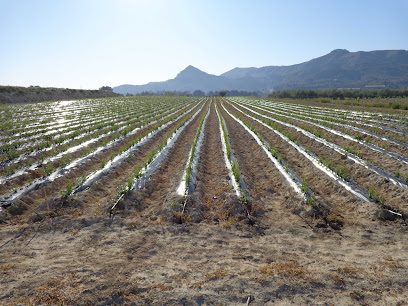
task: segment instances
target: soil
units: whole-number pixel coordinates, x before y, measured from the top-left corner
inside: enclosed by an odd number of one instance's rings
[[[88,160],[86,165],[87,169],[90,169],[90,165],[94,162],[97,167],[104,161],[108,160],[119,152],[124,145],[139,138],[141,134],[152,129],[152,125],[147,127],[143,128],[136,133],[130,136],[126,136],[123,140],[113,146],[113,147],[104,149],[95,157],[91,159],[91,161]],[[86,147],[72,153],[67,154],[53,162],[46,165],[57,170],[67,160],[74,160],[88,154],[91,150],[96,149],[113,140],[122,134],[120,132],[116,132],[110,135],[109,135]],[[0,187],[0,195],[6,194],[9,190],[20,187],[33,180],[43,176],[44,165],[40,165],[35,171],[30,171],[8,181]],[[30,163],[38,162],[45,156],[49,157],[50,152],[45,152],[44,154],[40,154],[30,159]],[[184,109],[174,114],[179,116],[184,110]],[[23,160],[21,164],[26,165],[29,161]],[[19,168],[21,163],[16,163],[14,167]],[[88,139],[84,139],[80,142],[87,140]],[[80,175],[75,177],[80,177]]]
[[[95,170],[99,169],[102,162],[108,160],[112,154],[117,154],[126,142],[136,138],[144,131],[139,131],[129,139],[125,139],[120,145],[116,145],[102,153],[92,157],[90,160],[76,167],[65,175],[43,186],[40,186],[35,190],[23,197],[18,202],[23,210],[27,210],[34,209],[40,205],[48,205],[47,201],[51,198],[60,198],[60,191],[64,189],[69,183],[74,183],[81,178],[84,174],[88,174]],[[144,161],[147,155],[161,143],[169,134],[172,130],[182,119],[181,117],[178,121],[171,124],[167,127],[153,136],[149,142],[139,149],[136,155],[127,159],[124,163],[120,165],[103,178],[107,183],[97,182],[96,187],[95,194],[88,197],[81,196],[84,194],[90,194],[89,190],[81,193],[79,202],[86,201],[95,202],[95,197],[101,198],[102,193],[106,188],[102,190],[97,188],[100,186],[105,187],[105,185],[110,186],[109,192],[105,192],[103,197],[100,201],[112,199],[118,191],[117,187],[124,183],[131,172],[135,169],[137,165],[141,165]],[[25,220],[26,216],[21,212],[14,217],[17,219]],[[76,205],[75,210],[81,210],[74,214],[82,214],[82,205]],[[196,106],[193,111],[194,112],[200,107]],[[56,203],[57,206],[64,205]],[[72,201],[76,203],[79,201]]]
[[[356,138],[356,137],[376,145],[380,147],[384,147],[388,150],[400,154],[400,155],[408,157],[408,150],[406,147],[406,142],[401,145],[394,143],[388,142],[390,141],[380,139],[376,137],[356,131],[346,126],[333,125],[333,128],[351,136],[351,137]],[[330,122],[326,122],[318,120],[318,124],[330,124]],[[281,116],[281,119],[284,118],[285,121],[287,118]],[[367,130],[366,126],[365,128],[360,127],[361,128]],[[300,115],[295,115],[298,117]],[[386,135],[387,134],[382,130]],[[296,118],[293,119],[296,120]],[[308,120],[310,119],[305,119]]]
[[[320,107],[334,109],[340,109],[352,111],[384,112],[390,114],[396,114],[401,116],[407,116],[408,112],[407,110],[399,109],[386,108],[376,107],[364,105],[355,105],[351,100],[350,105],[346,105],[342,103],[336,103],[333,101],[329,103],[317,102],[319,101],[306,100],[296,99],[298,100],[286,99],[278,99],[284,101],[291,103],[298,104],[306,106]],[[269,98],[266,100],[273,101],[277,101],[274,98],[270,99]],[[369,98],[366,102],[370,102]],[[382,99],[378,99],[379,101]]]
[[[17,204],[8,210],[9,218],[0,220],[0,304],[77,305],[106,305],[115,304],[138,305],[286,305],[312,304],[337,305],[407,305],[408,295],[408,247],[407,240],[408,228],[401,220],[384,221],[373,206],[362,203],[306,164],[301,157],[265,130],[266,137],[280,147],[299,173],[306,175],[320,193],[320,197],[343,223],[343,227],[336,229],[316,216],[311,208],[305,205],[300,195],[296,194],[252,137],[217,104],[225,120],[232,150],[249,191],[250,219],[239,209],[240,201],[234,194],[223,160],[217,115],[213,104],[205,129],[205,136],[198,169],[196,191],[185,198],[176,194],[199,122],[205,113],[205,108],[183,131],[166,158],[142,190],[130,192],[119,204],[116,213],[109,216],[107,199],[115,192],[125,173],[138,164],[137,156],[122,165],[88,190],[63,203],[54,195],[42,206],[29,206],[22,212]],[[185,213],[180,213],[185,200]]]
[[[400,160],[390,157],[382,153],[372,150],[366,146],[339,136],[325,130],[314,125],[309,123],[301,122],[294,118],[288,121],[288,123],[293,124],[297,126],[304,127],[317,132],[321,135],[321,138],[325,139],[344,148],[345,147],[353,148],[363,156],[367,160],[371,162],[376,165],[380,165],[380,167],[385,169],[392,173],[399,171],[401,172],[401,177],[405,177],[408,173],[408,165]],[[272,117],[282,121],[286,121],[286,118],[274,115],[270,112],[257,109],[255,111],[264,115]]]
[[[408,190],[399,187],[395,185],[387,179],[383,178],[371,171],[336,152],[330,148],[308,137],[292,128],[291,128],[278,124],[279,128],[283,131],[289,132],[295,139],[299,141],[301,145],[311,151],[319,158],[332,162],[334,170],[337,167],[343,167],[347,172],[347,177],[354,183],[368,191],[371,187],[382,196],[386,197],[386,203],[398,209],[408,212]],[[384,157],[383,155],[381,163],[376,164],[384,169],[384,165],[389,164],[394,164],[391,158]],[[408,165],[404,164],[406,166],[400,169],[403,178],[406,171],[408,174]],[[264,118],[253,113],[249,113],[254,117],[260,119]],[[255,121],[250,121],[259,128],[261,125]],[[370,155],[365,157],[370,159]],[[268,130],[262,127],[260,128]]]
[[[221,135],[219,126],[219,122],[214,103],[212,102],[209,115],[206,123],[204,140],[201,148],[197,177],[196,188],[194,194],[190,197],[195,201],[191,201],[195,210],[200,209],[204,219],[210,221],[224,221],[233,216],[238,212],[242,212],[241,204],[235,194],[230,181],[228,170],[225,164],[221,140]]]

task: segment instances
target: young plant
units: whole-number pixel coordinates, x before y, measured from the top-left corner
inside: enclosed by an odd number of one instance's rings
[[[301,185],[301,191],[306,194],[309,188],[306,181],[303,179]]]
[[[307,197],[306,202],[306,204],[310,206],[313,206],[314,204],[314,194],[312,193]]]
[[[68,203],[70,201],[70,197],[73,191],[73,185],[71,181],[70,180],[66,186],[66,188],[60,191],[61,195],[61,198],[64,203]]]
[[[239,167],[237,161],[234,160],[232,164],[232,171],[235,179],[237,183],[240,183],[240,176]]]

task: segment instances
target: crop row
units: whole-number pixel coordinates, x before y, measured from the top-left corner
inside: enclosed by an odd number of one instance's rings
[[[140,165],[133,168],[130,175],[127,179],[124,184],[118,187],[118,191],[115,197],[112,201],[113,205],[110,208],[110,213],[112,214],[120,200],[128,193],[133,190],[143,188],[146,181],[155,171],[163,160],[168,152],[174,145],[180,134],[193,119],[200,113],[204,106],[204,104],[194,113],[187,116],[175,126],[164,140],[155,148],[149,152],[144,162]],[[202,118],[200,124],[200,130],[203,124],[205,116],[208,114],[208,108],[206,113]]]
[[[375,151],[381,154],[381,158],[385,155],[396,159],[396,161],[408,164],[408,158],[398,153],[389,150],[389,145],[385,142],[379,146],[368,141],[360,139],[359,137],[355,137],[343,129],[337,129],[335,125],[314,122],[316,121],[312,119],[303,118],[300,116],[290,116],[285,113],[279,112],[269,107],[251,103],[248,101],[241,100],[240,102],[264,112],[277,119],[284,122],[290,123],[294,125],[299,125],[303,124],[302,128],[313,132],[316,136],[328,139],[333,139],[332,142],[336,142],[339,136],[343,138],[342,141],[350,144],[345,148],[353,148],[355,144],[358,149],[354,152],[360,152],[367,151],[366,148],[370,152]]]
[[[407,186],[405,182],[395,175],[391,174],[377,166],[371,165],[356,156],[351,156],[350,163],[345,163],[343,159],[347,159],[348,155],[343,149],[343,155],[330,153],[334,149],[339,150],[339,147],[327,141],[317,141],[319,138],[297,127],[292,124],[289,124],[275,120],[265,119],[271,118],[256,112],[251,109],[252,115],[248,108],[240,111],[250,118],[256,121],[262,125],[267,126],[273,130],[283,138],[300,152],[308,159],[313,161],[315,167],[320,168],[329,176],[333,178],[345,188],[355,194],[361,199],[373,201],[382,204],[389,203],[395,207],[406,209],[404,201],[406,194]],[[372,170],[372,181],[360,176],[364,171],[368,172]],[[376,179],[377,175],[388,178],[386,185],[380,180]],[[309,147],[305,149],[301,143],[307,143]],[[285,124],[288,128],[282,129]],[[254,117],[256,116],[262,118],[262,120]],[[320,142],[320,147],[315,143]],[[369,192],[375,190],[377,192]],[[351,163],[356,161],[356,164]],[[309,137],[307,140],[305,136]]]
[[[153,115],[144,117],[143,116],[111,126],[111,124],[107,130],[102,129],[95,133],[68,143],[46,150],[39,155],[35,154],[24,155],[14,161],[20,163],[2,167],[2,174],[3,173],[12,177],[16,175],[22,175],[24,172],[16,170],[19,169],[34,170],[41,166],[47,165],[50,161],[54,161],[63,158],[65,159],[65,163],[69,162],[69,158],[67,154],[71,155],[77,151],[83,151],[83,154],[86,155],[97,149],[97,145],[101,143],[104,146],[113,141],[130,136],[142,126],[149,124],[150,122],[164,118],[176,110],[176,113],[184,105],[174,105],[174,107],[170,106],[162,112],[154,112]]]
[[[288,116],[305,120],[326,126],[335,129],[341,130],[342,132],[350,135],[358,140],[363,140],[367,142],[376,143],[380,145],[389,144],[387,145],[392,145],[392,148],[400,152],[404,152],[408,145],[402,135],[388,135],[390,136],[383,135],[379,135],[378,132],[382,134],[391,133],[384,130],[376,129],[375,132],[370,131],[357,127],[346,124],[339,123],[329,117],[325,117],[322,119],[321,117],[315,116],[306,115],[305,112],[294,111],[287,107],[283,108],[270,103],[261,103],[259,105],[271,110],[277,114],[284,116]]]
[[[19,196],[26,193],[35,186],[44,182],[54,180],[82,164],[86,164],[89,160],[94,159],[97,155],[109,156],[103,159],[100,164],[100,168],[103,168],[111,162],[115,160],[116,156],[125,154],[133,147],[144,137],[170,122],[174,121],[184,113],[191,111],[191,105],[185,110],[179,109],[174,112],[156,117],[155,120],[151,120],[144,125],[139,125],[134,127],[132,132],[129,133],[125,136],[132,136],[127,138],[121,137],[106,142],[102,141],[97,142],[103,146],[95,146],[92,151],[82,150],[76,156],[77,158],[72,161],[70,160],[63,164],[57,169],[53,166],[47,167],[47,173],[43,173],[42,178],[36,179],[30,181],[20,188],[21,192],[15,192],[5,196],[7,200],[15,198],[14,194]],[[83,173],[79,176],[81,177],[80,181],[84,181],[84,179],[87,175]],[[10,183],[6,180],[8,184]]]
[[[348,128],[361,133],[374,137],[388,140],[392,141],[396,141],[396,144],[405,145],[400,143],[406,142],[408,133],[404,128],[398,129],[385,126],[387,125],[376,124],[365,122],[360,121],[355,118],[350,119],[340,118],[336,116],[331,115],[320,112],[310,112],[310,109],[299,109],[295,106],[283,105],[285,106],[267,103],[271,106],[282,111],[289,112],[292,114],[306,116],[315,119],[323,121],[321,122],[331,123],[339,126]],[[360,128],[363,126],[365,128]]]
[[[204,133],[203,125],[205,128],[205,123],[208,117],[210,111],[211,101],[210,104],[207,108],[205,115],[201,118],[197,132],[196,132],[185,168],[185,171],[178,189],[178,194],[187,196],[188,192],[193,191],[193,188],[189,188],[192,180],[193,162],[194,160],[198,160],[200,151],[201,144]],[[199,142],[200,139],[200,144]]]

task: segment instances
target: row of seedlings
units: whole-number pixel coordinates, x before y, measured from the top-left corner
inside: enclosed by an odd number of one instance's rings
[[[350,120],[344,118],[335,117],[321,112],[317,113],[308,111],[307,109],[303,109],[297,110],[297,107],[293,105],[277,106],[275,103],[274,106],[282,111],[289,111],[293,114],[306,116],[317,120],[321,120],[327,123],[332,123],[339,126],[344,128],[348,128],[361,133],[385,140],[390,139],[390,141],[396,141],[396,144],[405,143],[406,141],[403,135],[407,136],[408,132],[385,126],[380,126],[375,124],[358,121],[356,119]],[[362,125],[367,127],[365,129],[359,128]]]
[[[358,128],[338,123],[332,122],[328,120],[317,119],[310,116],[306,116],[302,113],[295,113],[288,110],[280,109],[272,105],[261,104],[265,109],[270,110],[276,115],[292,119],[303,121],[325,127],[343,134],[358,141],[371,144],[375,146],[381,146],[385,149],[392,145],[392,152],[399,155],[406,154],[407,143],[392,139],[388,137],[383,136]],[[291,116],[287,115],[290,114]]]
[[[182,120],[172,131],[169,137],[162,141],[160,145],[155,150],[151,151],[142,166],[138,166],[136,167],[123,185],[119,186],[118,191],[115,197],[111,202],[113,204],[109,206],[109,212],[110,216],[114,215],[119,202],[123,199],[126,194],[133,190],[139,190],[143,188],[150,177],[160,165],[167,155],[169,151],[174,145],[181,133],[196,116],[200,113],[204,106],[204,103],[195,113],[191,114]]]
[[[145,117],[144,115],[126,122],[116,125],[111,125],[107,131],[101,131],[94,135],[89,140],[81,142],[76,142],[64,145],[60,145],[51,152],[45,153],[41,156],[24,156],[20,163],[3,167],[1,172],[5,177],[0,177],[0,181],[9,180],[30,171],[35,170],[41,166],[45,170],[45,174],[49,173],[54,168],[46,166],[49,162],[53,162],[65,156],[62,166],[66,165],[70,162],[69,158],[65,157],[69,153],[72,157],[72,154],[79,150],[83,151],[85,155],[88,154],[97,149],[96,147],[86,148],[101,141],[102,141],[102,147],[106,146],[107,144],[117,140],[123,139],[132,135],[138,131],[142,127],[162,118],[165,118],[181,109],[183,105],[176,105],[173,107],[170,106],[162,112],[153,112],[153,116]]]
[[[325,139],[321,138],[321,135],[314,130],[309,129],[304,126],[300,127],[274,118],[269,116],[264,115],[256,111],[241,104],[237,103],[239,107],[245,109],[258,116],[271,121],[275,122],[279,124],[293,129],[333,150],[342,156],[347,158],[371,171],[384,178],[390,181],[395,185],[408,190],[408,174],[405,180],[396,175],[385,170],[373,164],[366,160],[364,160],[362,154],[354,147],[349,147],[347,146],[341,147]]]
[[[297,109],[304,110],[310,110],[316,113],[323,113],[328,114],[334,117],[345,119],[356,119],[361,120],[365,122],[373,122],[395,126],[402,128],[407,128],[408,124],[408,120],[404,116],[393,114],[386,113],[380,112],[382,113],[377,112],[375,113],[366,111],[358,110],[347,110],[335,108],[325,107],[326,108],[308,105],[306,106],[301,104],[285,103],[277,103],[280,105],[289,105]]]
[[[354,137],[348,134],[344,131],[341,131],[334,128],[329,124],[325,124],[325,125],[317,123],[312,120],[306,120],[299,117],[301,116],[295,116],[291,117],[283,113],[279,113],[268,107],[263,106],[263,107],[249,103],[243,103],[260,110],[268,113],[275,118],[277,118],[285,122],[288,122],[294,125],[298,125],[294,122],[301,122],[305,124],[310,125],[327,132],[336,137],[339,136],[343,138],[348,141],[351,141],[364,147],[369,149],[386,155],[406,164],[408,164],[408,158],[392,151],[390,151],[383,147],[381,147],[367,141],[363,140],[358,137]],[[319,137],[320,133],[319,131],[315,131],[315,134]]]
[[[122,146],[117,155],[113,156],[112,155],[108,161],[102,163],[99,169],[91,173],[85,177],[83,181],[79,182],[76,186],[74,193],[80,192],[87,189],[95,182],[107,174],[118,165],[122,163],[125,160],[132,157],[135,153],[149,141],[158,133],[166,128],[172,124],[180,120],[184,116],[188,115],[187,119],[191,117],[190,113],[196,108],[194,107],[181,113],[177,113],[177,114],[167,118],[153,125],[142,133],[139,134],[137,138],[133,139],[126,144]],[[182,122],[186,120],[184,118]]]
[[[90,128],[82,131],[79,129],[69,135],[65,134],[61,135],[56,139],[52,139],[52,136],[48,135],[44,136],[46,141],[39,144],[36,142],[29,142],[23,141],[25,144],[22,152],[19,153],[17,149],[9,150],[3,150],[0,156],[1,165],[2,164],[12,161],[14,163],[20,160],[35,156],[42,152],[51,155],[55,152],[61,152],[75,145],[78,145],[84,142],[88,139],[93,139],[99,137],[103,137],[104,134],[110,133],[122,127],[127,126],[131,129],[131,125],[139,121],[139,118],[131,118],[137,115],[144,115],[150,112],[148,105],[140,110],[131,117],[130,117],[128,122],[124,122],[125,120],[119,117],[118,124],[115,125],[114,121],[103,123],[99,122]],[[107,131],[103,130],[107,128]]]
[[[205,114],[201,119],[191,147],[185,168],[181,181],[177,190],[177,194],[186,197],[193,192],[195,188],[195,181],[198,160],[199,160],[200,151],[203,139],[204,138],[205,124],[210,113],[211,101]],[[183,212],[184,214],[186,199],[183,206]]]
[[[249,123],[237,117],[226,109],[225,105],[222,105],[225,112],[245,129],[255,140],[285,179],[295,192],[303,198],[305,204],[311,207],[314,213],[315,217],[321,217],[330,226],[335,229],[340,229],[341,224],[338,220],[328,219],[327,216],[333,212],[328,207],[315,200],[315,193],[309,186],[306,180],[300,177],[290,166],[282,154],[262,137],[256,128]]]
[[[235,159],[231,150],[230,143],[228,138],[228,134],[225,122],[218,108],[217,103],[215,106],[219,122],[220,130],[220,135],[224,156],[224,160],[227,167],[229,173],[230,181],[235,191],[237,197],[240,198],[242,207],[246,213],[249,220],[250,217],[250,209],[248,201],[250,194],[247,188],[243,178],[240,172],[239,167],[238,161]]]
[[[397,217],[401,217],[405,222],[406,214],[399,209],[385,204],[386,200],[384,196],[380,196],[373,186],[370,186],[369,191],[351,181],[348,175],[347,169],[343,166],[333,167],[333,165],[330,161],[322,159],[317,156],[310,150],[305,148],[289,133],[281,130],[276,123],[269,120],[261,120],[244,111],[237,109],[233,104],[233,107],[253,120],[270,129],[288,143],[309,160],[313,163],[314,166],[336,181],[338,183],[347,190],[362,200],[368,202],[373,202],[379,204],[382,208]]]
[[[41,186],[51,182],[58,178],[63,176],[75,168],[80,164],[84,164],[98,153],[105,152],[106,156],[107,147],[115,149],[116,153],[110,155],[110,159],[105,160],[100,164],[99,169],[87,174],[88,173],[81,173],[73,191],[77,191],[85,185],[92,184],[97,178],[110,171],[111,168],[117,165],[136,151],[145,143],[158,132],[174,122],[175,122],[193,110],[196,106],[196,103],[194,106],[184,111],[177,112],[161,120],[156,120],[143,127],[143,130],[140,130],[136,137],[119,146],[116,145],[121,143],[121,141],[113,141],[110,145],[101,147],[96,151],[74,161],[62,168],[56,170],[44,177],[36,179],[21,187],[17,190],[11,192],[2,197],[1,201],[3,206],[8,206],[17,199],[27,194],[41,185]]]

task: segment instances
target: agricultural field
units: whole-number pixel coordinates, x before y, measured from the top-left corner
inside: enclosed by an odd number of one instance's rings
[[[322,304],[407,305],[408,291],[408,113],[403,110],[392,112],[301,104],[243,97],[122,97],[28,104],[0,105],[0,280],[0,304],[50,304],[223,305]]]

